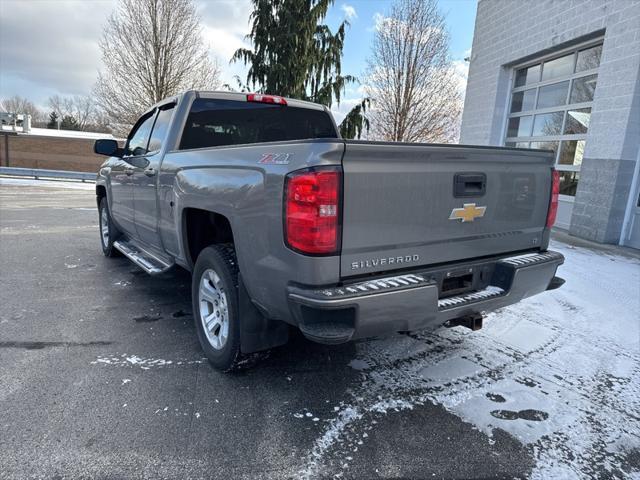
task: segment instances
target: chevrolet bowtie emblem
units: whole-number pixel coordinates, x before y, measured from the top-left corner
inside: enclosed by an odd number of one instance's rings
[[[455,208],[453,209],[449,218],[451,220],[460,220],[464,223],[465,222],[471,222],[475,220],[475,218],[483,217],[486,210],[486,206],[482,206],[478,207],[475,203],[469,203],[467,204],[463,204],[463,208]]]

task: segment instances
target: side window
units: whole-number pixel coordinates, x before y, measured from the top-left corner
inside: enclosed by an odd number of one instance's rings
[[[155,116],[155,112],[153,112],[137,124],[133,129],[129,136],[125,153],[125,155],[132,156],[137,156],[146,154],[149,137]]]
[[[167,106],[161,107],[156,118],[156,120],[151,133],[148,149],[149,152],[157,152],[161,147],[166,137],[174,109],[175,104],[171,104]]]

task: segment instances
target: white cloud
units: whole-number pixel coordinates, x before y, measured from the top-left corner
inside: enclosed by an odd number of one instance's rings
[[[348,20],[352,20],[357,18],[357,13],[354,7],[350,5],[346,4],[341,4],[341,8],[344,13],[346,19]]]
[[[376,31],[380,30],[381,27],[385,21],[386,17],[381,13],[379,12],[375,12],[373,16],[372,15],[373,25],[367,28],[368,31]]]
[[[459,91],[464,99],[464,95],[465,96],[468,77],[469,67],[469,62],[462,60],[456,60],[452,62],[453,70],[453,74],[458,86]]]
[[[230,59],[238,48],[251,48],[251,45],[244,40],[244,34],[240,35],[222,28],[205,26],[203,29],[203,37],[205,42],[209,47],[212,54],[219,63],[222,71],[220,80],[222,84],[228,84],[235,88],[236,86],[235,75],[239,76],[244,83],[246,76],[247,67],[241,62],[230,63]]]
[[[362,102],[362,97],[348,98],[341,98],[340,106],[334,103],[331,109],[333,115],[338,126],[344,119],[346,115],[351,109],[357,105]]]
[[[245,37],[250,31],[249,19],[252,8],[250,0],[219,0],[215,1],[200,1],[198,7],[203,29],[203,37],[212,54],[218,61],[222,70],[221,83],[236,87],[235,75],[239,76],[243,83],[246,79],[246,73],[247,69],[242,62],[230,63],[230,59],[238,48],[252,48]]]
[[[96,78],[101,56],[98,44],[104,23],[114,6],[114,0],[85,2],[62,1],[50,2],[13,2],[0,10],[0,95],[9,96],[16,93],[30,97],[37,103],[43,103],[42,91],[66,94],[79,94],[88,93]],[[37,90],[31,96],[26,89]]]
[[[106,21],[117,5],[117,0],[100,0],[12,1],[0,0],[0,97],[8,97],[17,94],[28,98],[41,106],[46,106],[48,97],[55,94],[70,95],[90,93],[101,67],[101,55],[99,44]],[[196,2],[203,29],[203,38],[222,67],[222,82],[234,84],[232,75],[239,75],[243,80],[246,75],[246,67],[240,63],[229,65],[230,57],[238,47],[248,46],[244,37],[250,31],[249,16],[252,10],[250,0],[221,0],[211,1],[201,0]]]

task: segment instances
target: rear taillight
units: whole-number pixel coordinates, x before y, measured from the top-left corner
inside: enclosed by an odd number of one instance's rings
[[[552,180],[551,195],[547,218],[546,225],[547,228],[551,228],[554,224],[556,220],[557,212],[558,208],[559,192],[559,172],[553,168],[552,173]]]
[[[332,167],[304,170],[292,173],[287,176],[285,182],[285,241],[289,247],[299,252],[307,254],[324,255],[338,253],[340,237],[340,224],[339,220],[340,208],[341,170]]]
[[[266,95],[260,94],[252,93],[247,95],[247,102],[254,102],[261,103],[276,104],[286,106],[287,102],[285,98],[279,96],[271,95]]]

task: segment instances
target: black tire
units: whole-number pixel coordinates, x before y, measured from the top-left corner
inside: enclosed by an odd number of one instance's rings
[[[210,246],[202,250],[197,259],[192,276],[192,298],[193,314],[197,335],[202,348],[211,365],[224,372],[230,371],[236,368],[241,359],[238,290],[238,270],[234,247],[230,244]],[[201,292],[202,282],[214,289],[221,304],[209,302],[206,295]],[[206,330],[203,311],[205,318],[214,318],[208,325],[214,326]],[[212,270],[217,276],[219,283],[212,280]],[[226,340],[221,340],[225,330],[224,323],[226,317]],[[218,323],[217,318],[221,318],[222,323]]]
[[[107,257],[112,257],[119,256],[119,252],[113,245],[114,241],[118,239],[120,233],[112,220],[108,206],[107,197],[102,197],[99,204],[99,222],[100,238],[103,254]],[[103,231],[103,211],[106,216],[107,231],[106,236]]]

